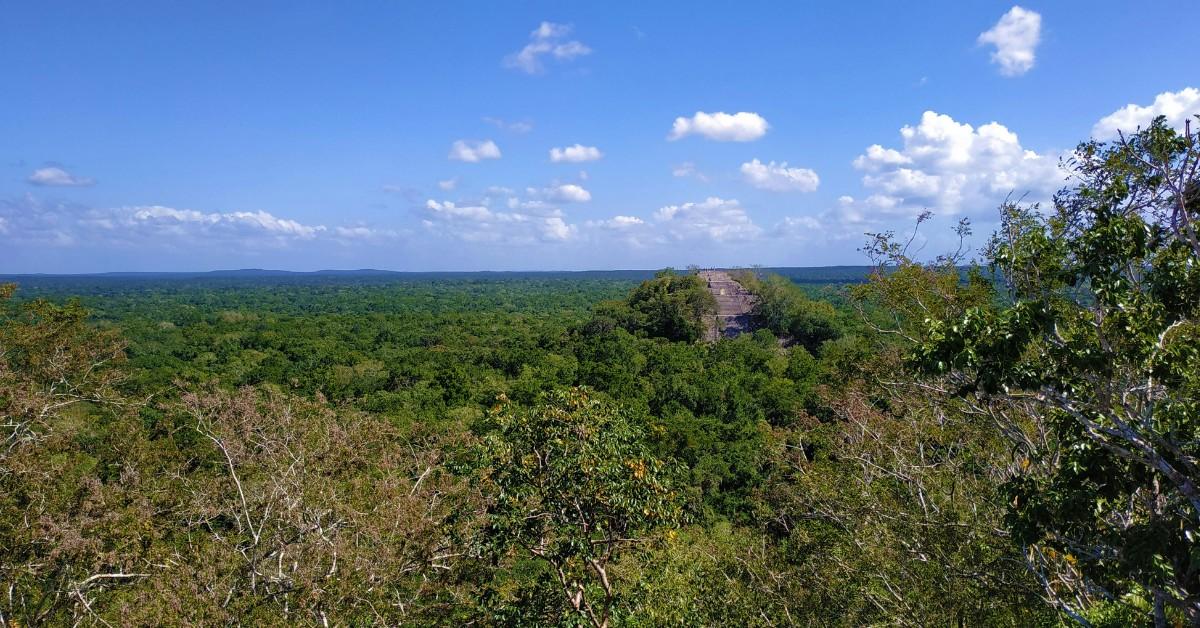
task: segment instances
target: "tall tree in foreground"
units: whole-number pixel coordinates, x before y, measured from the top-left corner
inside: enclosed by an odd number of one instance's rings
[[[141,456],[136,443],[112,435],[137,433],[138,425],[131,421],[117,388],[123,378],[124,346],[117,336],[88,327],[85,312],[76,302],[61,307],[41,300],[15,305],[9,301],[16,286],[0,284],[0,582],[5,593],[0,598],[0,624],[77,623],[94,614],[89,603],[97,591],[135,583],[145,575],[138,547],[127,549],[107,541],[142,526],[149,517],[146,498],[138,494],[137,460]]]
[[[1001,490],[1013,467],[1009,445],[988,419],[931,381],[906,375],[906,356],[922,342],[921,331],[931,317],[957,317],[972,308],[991,304],[995,289],[980,273],[970,273],[963,282],[961,251],[929,263],[915,263],[891,232],[876,236],[865,250],[877,266],[868,283],[854,286],[850,294],[866,328],[854,344],[828,343],[822,353],[831,384],[821,390],[830,418],[809,431],[790,435],[775,458],[780,467],[767,498],[775,505],[773,528],[783,531],[795,546],[813,548],[798,571],[848,623],[859,625],[1055,625],[1057,616],[1040,600],[1041,586],[1025,567],[1023,557],[1003,529],[1006,500]],[[958,235],[969,236],[968,224],[962,223]]]
[[[620,597],[609,571],[614,558],[651,538],[657,531],[675,529],[683,517],[682,501],[673,486],[678,466],[651,456],[638,426],[619,408],[582,388],[552,393],[535,409],[521,409],[503,399],[489,416],[490,435],[486,438],[483,477],[490,500],[485,538],[489,551],[521,561],[530,559],[544,567],[535,579],[561,601],[558,607],[567,611],[555,621],[587,624],[598,628],[610,625]],[[502,601],[498,613],[535,613],[536,604]],[[550,620],[546,617],[524,617],[537,624]],[[495,620],[505,623],[521,620],[510,616]]]
[[[922,370],[941,378],[1014,437],[1024,470],[1008,483],[1008,527],[1023,546],[1051,601],[1078,622],[1149,621],[1161,626],[1182,621],[1200,625],[1200,309],[1200,180],[1200,144],[1190,130],[1178,133],[1159,119],[1146,129],[1112,144],[1080,144],[1069,165],[1076,185],[1057,194],[1052,216],[1013,203],[1003,206],[1003,224],[987,250],[988,263],[1008,287],[1007,304],[974,306],[959,314],[930,317],[914,359]],[[1033,430],[1019,421],[1022,416],[1033,418]]]
[[[124,619],[153,625],[169,615],[186,624],[327,625],[378,625],[452,623],[465,598],[459,583],[471,566],[465,557],[478,501],[466,485],[444,471],[443,451],[458,447],[464,435],[450,423],[433,430],[417,424],[401,428],[380,417],[299,398],[270,388],[230,390],[196,386],[167,408],[192,440],[195,468],[182,473],[177,515],[184,527],[171,531],[181,537],[163,574],[120,614]]]

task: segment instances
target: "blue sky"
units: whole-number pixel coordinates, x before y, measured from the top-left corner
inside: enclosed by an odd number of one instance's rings
[[[652,268],[664,266],[860,264],[863,232],[906,228],[923,208],[938,216],[927,230],[930,255],[948,246],[949,226],[965,215],[975,221],[977,247],[992,227],[996,205],[1010,193],[1044,200],[1063,182],[1056,161],[1078,142],[1166,114],[1175,122],[1200,111],[1194,44],[1185,37],[1164,35],[1164,25],[1195,20],[1190,2],[921,3],[465,3],[292,3],[17,3],[4,8],[0,37],[0,272],[82,272],[150,270],[378,268],[413,270]]]

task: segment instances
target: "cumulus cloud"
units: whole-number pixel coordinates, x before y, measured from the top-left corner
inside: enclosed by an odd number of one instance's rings
[[[444,191],[453,191],[456,187],[458,182],[457,178],[452,178],[445,180],[439,180],[437,183],[438,188]]]
[[[861,155],[855,160],[854,165],[860,168],[886,166],[908,165],[913,162],[912,158],[894,149],[886,149],[880,145],[876,144],[869,147],[864,155]]]
[[[562,215],[559,206],[563,204],[589,202],[592,197],[588,190],[577,184],[556,182],[543,187],[526,187],[523,192],[501,186],[489,186],[481,198],[455,206],[458,211],[477,206],[490,210],[494,207],[504,207],[518,214],[545,215]]]
[[[1176,92],[1165,92],[1156,96],[1152,104],[1145,106],[1130,104],[1101,119],[1092,129],[1093,138],[1101,140],[1110,140],[1118,137],[1118,130],[1127,134],[1139,129],[1147,127],[1154,118],[1160,115],[1165,116],[1169,125],[1182,129],[1185,120],[1192,119],[1200,113],[1200,89],[1189,87]]]
[[[894,225],[897,215],[898,199],[880,194],[872,194],[861,200],[849,195],[840,196],[835,205],[814,218],[809,218],[818,221],[827,238],[834,239],[861,238],[866,231],[877,231]]]
[[[675,140],[695,134],[717,141],[734,141],[743,142],[756,140],[764,136],[769,127],[767,121],[757,113],[741,112],[730,114],[723,112],[710,113],[697,112],[691,117],[676,117],[668,140]]]
[[[619,243],[636,248],[652,248],[664,251],[675,245],[698,246],[752,241],[768,234],[753,221],[738,201],[710,197],[702,201],[661,207],[648,219],[632,215],[617,215],[607,218],[589,220],[582,223],[585,239],[601,245]]]
[[[0,210],[0,214],[18,208],[16,221],[11,213],[5,219],[13,223],[13,237],[25,244],[39,243],[67,246],[79,243],[129,245],[151,245],[177,242],[188,245],[203,245],[212,241],[235,241],[240,245],[281,245],[297,240],[310,240],[326,230],[324,226],[314,226],[286,219],[261,211],[231,211],[227,213],[210,213],[189,209],[178,209],[153,205],[108,209],[93,209],[70,205],[45,203],[27,197],[21,204],[6,203]]]
[[[634,216],[618,215],[609,219],[589,221],[584,225],[594,228],[602,228],[616,230],[625,230],[637,227],[646,224],[644,220]]]
[[[590,239],[604,246],[611,242],[620,242],[628,246],[636,248],[643,248],[665,244],[667,240],[656,232],[653,225],[638,217],[627,215],[617,215],[606,219],[590,220],[584,223],[585,232]]]
[[[331,235],[336,239],[345,243],[378,242],[403,238],[406,232],[399,230],[372,227],[364,225],[338,226],[331,231]]]
[[[1010,77],[1020,76],[1032,69],[1036,60],[1036,49],[1040,40],[1041,17],[1038,13],[1014,5],[991,29],[980,34],[977,41],[981,45],[993,45],[995,49],[991,55],[992,62],[998,65],[1001,74]]]
[[[737,200],[727,200],[716,197],[709,197],[705,201],[697,203],[691,202],[678,205],[665,206],[656,211],[654,217],[657,224],[670,239],[677,240],[705,239],[717,242],[739,241],[754,239],[762,234],[762,229],[755,224],[746,211]]]
[[[21,197],[9,199],[0,199],[0,223],[3,227],[3,233],[11,238],[5,245],[19,244],[39,246],[69,246],[77,242],[80,231],[79,224],[80,218],[88,215],[89,209],[80,205],[58,202],[48,202],[27,194]]]
[[[590,192],[581,186],[574,184],[564,184],[547,187],[539,191],[531,188],[526,191],[530,196],[543,199],[554,202],[586,202],[591,200],[591,196]]]
[[[699,171],[694,163],[689,161],[672,167],[672,176],[682,178],[693,177],[702,182],[708,182],[708,176]]]
[[[173,246],[196,247],[201,246],[278,247],[301,241],[309,241],[328,234],[326,226],[307,224],[261,211],[207,212],[156,205],[98,208],[55,202],[46,202],[29,195],[0,202],[0,220],[14,240],[24,245],[75,246]]]
[[[804,192],[813,192],[819,187],[819,177],[815,171],[805,168],[789,168],[786,162],[777,163],[773,161],[765,164],[754,158],[751,162],[743,163],[740,168],[744,178],[750,185],[762,189],[781,192],[793,191]]]
[[[529,244],[537,242],[561,242],[571,239],[577,230],[566,222],[565,216],[560,210],[550,209],[541,212],[527,211],[515,211],[507,212],[495,211],[484,205],[461,206],[449,201],[437,201],[430,198],[426,203],[423,224],[429,230],[454,238],[470,242],[505,244]]]
[[[556,163],[563,162],[575,163],[593,161],[601,159],[604,154],[596,147],[576,144],[562,148],[551,148],[549,152],[551,161]]]
[[[825,225],[819,218],[811,216],[787,216],[772,229],[771,236],[800,240],[810,240],[829,237]]]
[[[580,41],[567,39],[573,28],[569,25],[559,24],[543,21],[529,36],[530,42],[519,51],[506,56],[503,61],[504,67],[517,70],[529,74],[539,74],[545,71],[544,59],[549,58],[562,62],[569,61],[578,57],[590,54],[592,50]]]
[[[327,229],[322,225],[306,225],[294,220],[277,217],[265,211],[248,212],[208,213],[187,209],[179,209],[161,206],[140,206],[123,208],[115,211],[118,226],[184,235],[215,237],[265,236],[279,242],[290,240],[311,240]]]
[[[459,206],[450,201],[439,202],[429,198],[426,203],[426,208],[431,215],[438,216],[447,219],[461,219],[481,221],[493,218],[493,213],[488,207],[480,205],[476,206]]]
[[[95,180],[91,178],[76,176],[61,168],[52,166],[37,169],[26,178],[27,182],[33,185],[48,187],[83,187],[95,185]]]
[[[911,227],[910,216],[897,215],[897,199],[879,194],[873,194],[861,199],[848,195],[841,195],[833,205],[815,213],[785,216],[766,233],[768,237],[794,241],[828,243],[838,241],[861,242],[865,233],[899,228],[903,229]]]
[[[1023,147],[1017,135],[999,123],[992,122],[976,128],[934,111],[926,111],[917,126],[905,126],[900,130],[904,145],[898,149],[874,145],[853,161],[854,166],[864,172],[863,185],[873,192],[869,206],[856,205],[858,209],[902,215],[914,215],[925,207],[941,214],[991,210],[1010,193],[1032,195],[1032,200],[1046,199],[1062,184],[1063,176],[1058,167],[1058,155],[1043,155]]]
[[[487,159],[498,159],[502,156],[499,147],[491,140],[478,141],[458,140],[453,143],[448,158],[452,160],[474,163]]]

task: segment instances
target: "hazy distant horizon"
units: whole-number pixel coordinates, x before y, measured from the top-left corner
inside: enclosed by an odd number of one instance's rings
[[[543,274],[608,274],[631,273],[650,275],[669,268],[682,272],[689,271],[689,266],[669,265],[657,268],[592,268],[570,269],[520,269],[506,270],[484,269],[462,270],[404,270],[369,268],[348,269],[326,268],[310,270],[297,270],[258,268],[221,268],[206,270],[103,271],[76,273],[10,273],[0,272],[0,279],[27,277],[93,277],[116,276],[222,276],[321,275],[459,275],[494,274],[532,275]],[[867,265],[840,265],[769,267],[757,265],[702,267],[719,270],[760,269],[764,271],[816,271],[827,270],[868,271],[874,267]]]

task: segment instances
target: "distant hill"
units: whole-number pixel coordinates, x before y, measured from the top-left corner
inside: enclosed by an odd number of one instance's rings
[[[652,277],[656,270],[566,271],[396,271],[375,269],[298,271],[263,269],[236,269],[232,270],[165,272],[146,271],[63,274],[44,273],[26,274],[0,274],[0,281],[15,281],[33,279],[193,279],[216,278],[263,278],[286,277],[290,278],[343,277],[383,277],[424,280],[443,278],[452,279],[506,277],[517,278],[540,277]]]
[[[169,272],[116,272],[65,274],[43,273],[21,274],[0,274],[0,281],[17,281],[107,279],[147,279],[151,280],[174,279],[236,278],[323,278],[332,277],[355,278],[365,277],[421,280],[452,279],[596,278],[641,280],[653,277],[657,270],[626,269],[622,270],[549,271],[397,271],[373,269],[298,271],[263,269],[231,269],[226,270]],[[850,283],[864,281],[871,269],[866,266],[829,266],[825,267],[763,267],[756,270],[782,275],[802,283]]]
[[[774,267],[757,269],[763,272],[777,274],[788,278],[797,283],[833,284],[862,283],[866,281],[873,268],[869,266],[829,266],[825,267]]]
[[[174,290],[201,287],[219,290],[243,287],[297,286],[331,287],[378,286],[396,283],[550,281],[596,281],[637,283],[653,277],[658,270],[527,271],[413,272],[392,271],[372,269],[344,270],[324,270],[308,272],[262,269],[238,269],[201,272],[113,272],[89,274],[0,274],[0,283],[14,282],[22,286],[19,295],[23,297],[86,295],[96,296],[146,290]],[[865,266],[834,266],[830,267],[784,267],[755,269],[760,272],[776,273],[801,284],[842,284],[864,282],[871,269]]]

